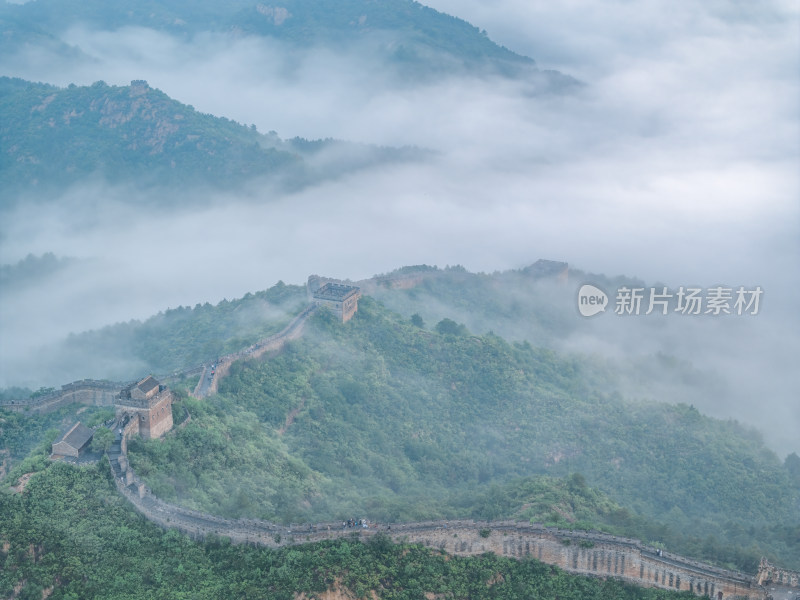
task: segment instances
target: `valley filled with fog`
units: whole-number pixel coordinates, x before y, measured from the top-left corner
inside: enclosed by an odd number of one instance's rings
[[[691,399],[703,413],[753,424],[780,456],[798,450],[800,324],[794,300],[800,291],[799,61],[798,10],[792,3],[776,1],[752,6],[712,2],[679,8],[665,2],[599,4],[587,0],[558,7],[505,0],[490,11],[484,3],[437,0],[429,5],[485,28],[491,39],[581,82],[561,87],[544,77],[510,78],[495,74],[447,73],[415,80],[388,69],[354,43],[342,51],[323,45],[298,48],[270,38],[209,32],[183,37],[136,26],[109,31],[76,24],[61,39],[76,51],[62,55],[44,47],[29,46],[4,59],[3,75],[58,85],[126,84],[139,79],[201,112],[221,116],[284,138],[337,139],[388,147],[413,147],[433,151],[422,160],[388,162],[288,190],[268,181],[253,180],[234,192],[191,187],[179,205],[167,203],[174,190],[138,189],[124,182],[86,181],[45,197],[32,189],[0,207],[0,263],[7,266],[48,252],[65,261],[33,278],[9,277],[0,293],[0,386],[56,386],[67,381],[54,376],[42,352],[69,335],[177,307],[235,298],[282,281],[301,285],[310,273],[359,280],[406,265],[462,265],[473,273],[519,269],[541,258],[561,260],[584,272],[639,278],[643,286],[760,287],[764,290],[759,315],[618,317],[610,313],[579,321],[567,338],[551,342],[559,350],[615,357],[667,354],[723,381],[718,394]],[[58,373],[76,378],[105,376],[89,364],[84,373]],[[313,159],[321,164],[336,159],[322,152]]]

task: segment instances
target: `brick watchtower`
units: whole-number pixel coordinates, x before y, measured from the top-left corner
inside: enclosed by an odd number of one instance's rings
[[[116,402],[117,416],[121,417],[126,413],[137,419],[139,434],[145,439],[152,439],[159,438],[173,427],[172,410],[171,406],[173,398],[171,391],[150,375],[140,381],[127,387],[122,390]]]
[[[358,310],[358,300],[361,296],[360,288],[340,283],[328,282],[312,292],[313,303],[319,306],[325,306],[332,310],[342,322],[348,321]]]

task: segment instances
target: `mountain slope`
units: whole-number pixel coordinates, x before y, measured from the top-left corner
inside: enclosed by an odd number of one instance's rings
[[[64,88],[26,82],[20,79],[0,78],[0,109],[5,117],[0,128],[0,145],[8,150],[2,154],[0,165],[7,194],[9,188],[44,187],[59,187],[93,176],[117,182],[135,181],[144,186],[159,184],[175,185],[192,184],[234,185],[249,178],[290,171],[299,167],[302,160],[290,153],[262,146],[263,138],[254,130],[225,119],[202,114],[139,81],[129,86],[111,86],[98,82],[88,87],[71,86]]]
[[[217,538],[198,543],[174,531],[165,531],[146,521],[116,492],[107,467],[78,468],[44,461],[22,494],[0,493],[0,557],[5,568],[0,569],[0,596],[7,598],[78,598],[148,600],[152,598],[190,598],[200,600],[239,598],[281,600],[318,597],[422,598],[436,598],[576,600],[670,600],[685,597],[686,592],[639,588],[611,579],[605,580],[572,575],[534,560],[518,560],[488,554],[480,557],[453,557],[419,546],[395,545],[379,535],[366,544],[353,539],[286,547],[276,550],[231,544]]]
[[[309,323],[304,338],[268,360],[236,364],[220,385],[220,394],[200,403],[185,399],[193,420],[164,441],[131,445],[131,461],[159,496],[210,512],[292,521],[308,521],[363,514],[380,520],[415,520],[441,516],[500,518],[513,515],[556,523],[610,528],[617,533],[662,542],[683,553],[752,571],[762,553],[784,565],[800,564],[797,457],[792,454],[783,465],[754,432],[735,423],[706,418],[691,406],[630,402],[621,397],[613,366],[501,339],[495,335],[473,336],[449,320],[427,329],[365,297],[356,318],[343,327],[322,314]],[[168,311],[141,324],[133,322],[69,338],[69,353],[85,365],[97,363],[100,356],[123,358],[118,349],[162,372],[250,343],[254,335],[272,332],[304,296],[302,287],[278,285],[270,290],[229,302]],[[452,275],[460,298],[478,307],[492,299],[489,289],[507,276],[519,283],[514,272],[469,286],[461,269],[439,272],[440,286]],[[539,479],[543,475],[569,479],[568,494]],[[531,310],[544,310],[548,303],[531,297]],[[590,485],[608,497],[596,496]]]
[[[156,492],[208,510],[303,521],[364,511],[385,521],[461,515],[475,493],[520,477],[547,474],[563,477],[578,472],[617,502],[676,531],[718,536],[738,535],[738,527],[752,528],[749,538],[766,552],[773,546],[768,529],[778,521],[789,527],[797,520],[800,494],[787,469],[755,434],[735,424],[706,418],[691,406],[626,402],[611,389],[598,389],[586,377],[583,362],[524,344],[509,344],[496,336],[455,335],[422,330],[364,297],[356,317],[344,327],[322,313],[309,323],[304,338],[269,360],[238,363],[220,384],[220,393],[192,424],[194,434],[185,431],[164,443],[134,444],[130,458]],[[267,448],[276,460],[266,460],[260,447]],[[757,528],[767,538],[755,539]]]
[[[40,195],[60,191],[71,184],[96,180],[143,189],[160,186],[184,193],[172,196],[172,201],[194,202],[197,198],[185,200],[187,193],[204,187],[232,189],[266,177],[273,183],[295,187],[379,163],[417,159],[426,154],[416,149],[381,148],[332,140],[307,141],[299,138],[283,141],[273,132],[267,135],[225,118],[201,113],[141,81],[132,82],[130,86],[110,86],[101,81],[89,86],[71,86],[64,88],[0,76],[0,110],[5,117],[0,124],[0,169],[3,185],[0,191],[0,202],[12,200],[18,194],[36,192]]]
[[[5,31],[5,52],[23,49],[24,34],[57,41],[68,27],[79,25],[95,29],[112,30],[127,26],[145,27],[184,37],[191,37],[202,32],[215,32],[264,36],[302,47],[325,46],[339,50],[357,47],[385,60],[406,75],[416,77],[445,72],[492,72],[512,76],[533,76],[537,71],[533,60],[515,53],[491,41],[484,32],[463,20],[442,13],[411,0],[395,0],[391,2],[372,2],[368,0],[284,0],[278,5],[242,0],[226,3],[152,0],[131,5],[114,2],[61,0],[34,0],[21,5],[0,5],[0,24]],[[547,71],[551,84],[572,85],[575,80]]]

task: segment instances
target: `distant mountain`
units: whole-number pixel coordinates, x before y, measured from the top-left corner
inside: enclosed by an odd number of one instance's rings
[[[264,147],[263,138],[257,131],[226,119],[198,113],[192,107],[179,103],[143,81],[120,87],[98,82],[88,87],[70,86],[66,89],[16,79],[0,78],[0,110],[4,116],[0,131],[0,144],[6,150],[0,158],[0,168],[6,188],[45,187],[66,185],[90,176],[97,176],[117,181],[136,180],[143,185],[156,184],[205,183],[230,184],[245,178],[269,174],[299,166],[302,161],[296,154]]]
[[[57,257],[52,253],[48,252],[40,256],[29,254],[23,259],[14,264],[0,264],[0,295],[11,290],[22,288],[34,283],[39,283],[52,275],[61,271],[74,262],[72,258]]]
[[[71,55],[74,59],[82,55],[79,50],[64,43],[56,35],[49,33],[41,27],[37,20],[28,18],[24,13],[16,10],[19,6],[5,3],[0,4],[0,56],[6,55],[32,48],[45,49],[66,57]]]
[[[371,163],[415,156],[415,151],[380,148],[327,140],[314,142],[298,139],[283,142],[275,134],[263,135],[254,129],[224,118],[200,113],[140,80],[128,86],[110,86],[101,81],[89,86],[71,86],[64,88],[0,76],[0,146],[5,150],[0,156],[0,203],[7,202],[17,194],[34,191],[47,193],[80,181],[96,179],[146,188],[160,186],[194,189],[199,186],[232,188],[260,177],[273,176],[290,185],[301,185],[317,178],[336,175]],[[337,159],[324,164],[315,158],[321,149],[335,147]]]
[[[235,0],[223,3],[202,0],[198,2],[153,0],[131,4],[98,0],[34,0],[21,5],[0,4],[0,25],[3,35],[0,51],[7,54],[23,48],[34,37],[51,44],[56,42],[67,28],[80,24],[101,30],[113,30],[126,26],[145,27],[189,38],[200,32],[220,32],[238,36],[253,35],[269,37],[304,47],[322,45],[341,49],[366,46],[372,55],[385,60],[405,75],[423,76],[455,71],[490,72],[513,76],[540,74],[531,58],[519,55],[491,41],[485,32],[463,20],[437,11],[412,0],[395,0],[391,2],[376,2],[368,0],[283,0],[278,4],[268,4],[246,0]],[[559,85],[574,83],[573,79],[547,70],[545,77]]]

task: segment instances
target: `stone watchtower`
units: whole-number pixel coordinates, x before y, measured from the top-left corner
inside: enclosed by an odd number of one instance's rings
[[[325,306],[332,310],[342,322],[346,322],[356,313],[358,308],[357,304],[358,300],[361,296],[360,288],[344,284],[328,282],[323,285],[312,292],[312,298],[314,303],[318,306]],[[309,288],[311,291],[311,284]]]
[[[159,438],[173,427],[172,410],[172,392],[150,375],[140,381],[128,386],[121,391],[116,403],[116,409],[117,417],[120,418],[127,414],[138,423],[138,432],[145,439]]]

